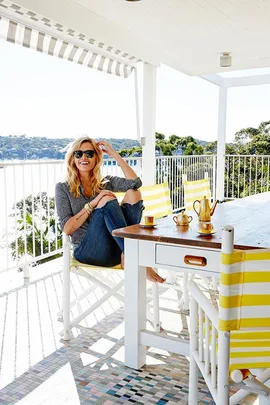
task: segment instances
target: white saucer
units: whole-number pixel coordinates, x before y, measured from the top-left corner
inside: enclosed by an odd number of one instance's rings
[[[139,226],[143,228],[152,228],[156,227],[157,224],[153,224],[149,225],[141,224],[140,222]]]
[[[216,230],[214,229],[210,232],[202,232],[198,230],[197,229],[197,234],[198,232],[200,236],[208,236],[212,235],[216,233]]]

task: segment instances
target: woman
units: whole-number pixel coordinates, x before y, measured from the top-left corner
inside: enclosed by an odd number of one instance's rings
[[[121,263],[124,268],[124,239],[112,236],[112,230],[140,222],[143,208],[140,191],[138,189],[142,183],[133,170],[112,147],[106,140],[98,142],[88,137],[82,137],[74,142],[70,147],[66,155],[67,173],[66,182],[56,184],[56,206],[61,228],[66,234],[71,235],[74,251],[74,258],[83,263],[107,267],[111,267]],[[124,178],[112,176],[101,177],[101,171],[103,152],[116,159],[124,174]],[[163,283],[164,279],[157,274],[152,268],[147,267],[147,277],[150,281]],[[126,192],[120,206],[114,192]]]

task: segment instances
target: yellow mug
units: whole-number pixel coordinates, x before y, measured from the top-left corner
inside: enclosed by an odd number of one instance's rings
[[[147,215],[145,216],[144,217],[144,225],[150,226],[155,224],[155,217],[151,215]]]

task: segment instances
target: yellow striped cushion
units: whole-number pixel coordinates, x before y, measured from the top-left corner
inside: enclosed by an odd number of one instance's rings
[[[239,251],[235,251],[231,254],[222,254],[221,259],[221,272],[220,289],[219,312],[219,330],[225,331],[228,330],[253,330],[270,329],[270,249],[257,249],[259,250]]]
[[[270,367],[270,331],[232,331],[230,335],[230,372],[237,369],[264,368]],[[210,324],[209,337],[211,343],[212,341],[212,328]],[[216,351],[218,355],[218,334],[216,334]],[[204,335],[206,334],[206,330],[204,326]]]
[[[230,349],[230,371],[237,369],[264,368],[270,367],[270,331],[263,331],[249,332],[242,331],[238,332],[231,332]]]
[[[113,267],[106,267],[91,265],[85,264],[78,261],[73,257],[71,257],[70,266],[70,268],[75,267],[81,267],[85,268],[94,269],[99,271],[106,270],[123,270],[123,269],[120,264]]]
[[[153,186],[145,186],[140,188],[141,193],[145,208],[142,215],[153,215],[157,219],[168,215],[172,213],[172,204],[171,204],[169,188],[167,183],[163,183],[161,184],[157,184]],[[126,193],[116,193],[119,202],[121,202],[125,194]]]
[[[207,199],[211,199],[210,185],[208,177],[204,179],[195,181],[184,181],[184,189],[185,207],[187,211],[192,211],[193,209],[193,204],[195,200],[200,200],[204,198],[205,195]]]

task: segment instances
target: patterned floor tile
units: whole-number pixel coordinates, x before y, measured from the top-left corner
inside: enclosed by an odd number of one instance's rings
[[[113,301],[109,309],[101,308],[82,323],[80,327],[74,330],[74,336],[70,342],[60,341],[59,334],[61,323],[57,322],[57,314],[61,300],[62,275],[59,273],[12,292],[3,294],[0,299],[0,405],[78,405],[145,404],[168,405],[188,403],[188,385],[189,363],[185,357],[152,348],[148,350],[147,364],[141,370],[132,370],[123,364],[124,338],[123,309]],[[203,379],[199,379],[199,404],[214,404]],[[187,316],[178,313],[178,319],[187,335]],[[254,404],[255,397],[251,396],[244,404]],[[167,324],[172,328],[174,324],[170,318]],[[164,324],[168,318],[162,313]],[[73,279],[74,287],[77,279]],[[172,334],[176,330],[170,329]]]

